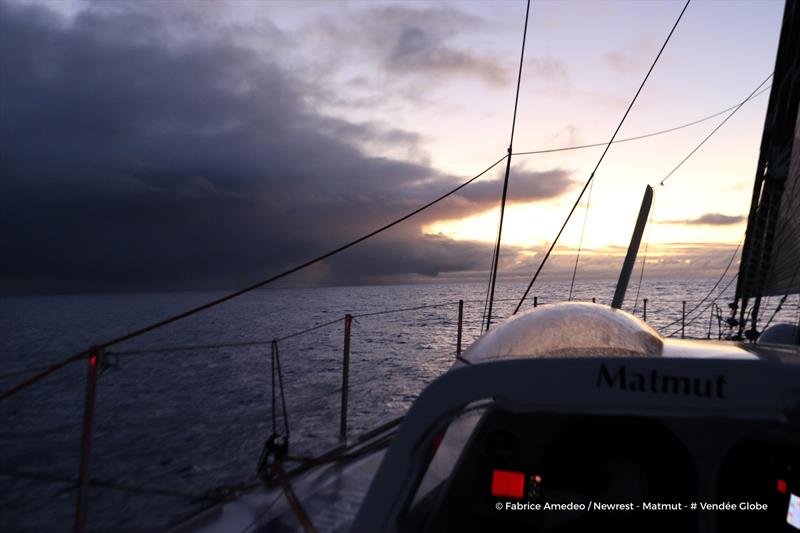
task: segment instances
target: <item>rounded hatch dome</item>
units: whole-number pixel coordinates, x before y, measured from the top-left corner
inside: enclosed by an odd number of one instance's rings
[[[661,356],[663,344],[662,336],[647,324],[629,313],[602,305],[589,303],[567,302],[539,307],[502,322],[470,346],[463,354],[464,359],[473,362],[504,358],[531,357],[604,357],[613,356],[628,357],[632,356],[645,357]]]

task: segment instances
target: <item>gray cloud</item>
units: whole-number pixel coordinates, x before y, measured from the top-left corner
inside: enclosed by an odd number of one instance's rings
[[[576,183],[570,179],[571,173],[562,169],[555,169],[547,171],[535,171],[513,168],[511,175],[509,187],[509,199],[518,202],[534,202],[554,198],[566,192]],[[461,196],[471,202],[489,204],[496,204],[499,200],[502,188],[502,182],[499,178],[495,180],[478,182],[463,191]]]
[[[530,72],[530,76],[533,82],[549,90],[568,91],[571,86],[571,76],[567,65],[564,61],[548,56],[534,56],[527,60],[525,66],[526,72]]]
[[[356,63],[387,72],[392,75],[379,81],[370,81],[360,75],[350,79],[350,85],[369,95],[356,97],[352,105],[371,104],[373,98],[381,99],[389,87],[410,97],[422,98],[431,88],[430,80],[433,75],[439,85],[453,78],[473,78],[492,86],[502,86],[511,82],[511,73],[502,61],[490,54],[474,50],[457,43],[458,37],[466,33],[473,35],[485,28],[485,22],[479,18],[448,6],[418,8],[406,6],[373,6],[357,12],[345,20],[334,20],[329,17],[319,18],[303,27],[304,34],[327,44],[322,50],[328,49],[321,68],[330,69],[344,62]],[[348,99],[317,97],[342,106],[348,104]]]
[[[743,215],[734,216],[717,213],[707,213],[693,219],[673,220],[660,221],[657,223],[666,224],[693,225],[729,225],[738,224],[744,222],[747,218]]]
[[[69,22],[40,5],[0,4],[0,71],[4,72],[0,92],[0,179],[0,225],[5,238],[0,253],[0,293],[229,287],[258,279],[316,254],[406,212],[464,179],[443,175],[425,164],[369,156],[355,146],[365,139],[414,146],[417,135],[375,123],[358,124],[319,115],[304,99],[307,86],[264,56],[241,45],[224,31],[202,32],[206,19],[190,19],[175,28],[170,11],[118,2],[91,7]],[[397,227],[368,246],[340,256],[308,274],[308,280],[329,283],[409,274],[423,276],[485,268],[491,245],[453,241],[439,236],[420,237],[420,224],[428,220],[475,212],[497,201],[500,191],[492,181],[476,184],[413,223]],[[516,171],[511,196],[520,200],[549,199],[570,186],[568,173],[556,169],[544,172]]]
[[[509,81],[507,72],[497,64],[495,60],[448,46],[434,29],[429,29],[419,25],[406,24],[402,26],[387,56],[387,65],[389,69],[420,74],[442,74],[474,76],[489,84],[504,85]]]

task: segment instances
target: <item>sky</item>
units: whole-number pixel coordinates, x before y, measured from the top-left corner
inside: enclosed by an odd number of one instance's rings
[[[233,288],[262,279],[344,243],[418,207],[485,169],[508,148],[525,11],[525,2],[285,2],[174,0],[168,2],[0,1],[0,294]],[[646,184],[657,187],[652,222],[646,231],[648,277],[719,276],[743,236],[769,90],[750,100],[662,186],[657,185],[726,115],[655,137],[612,145],[594,177],[588,209],[583,198],[542,273],[545,279],[569,278],[580,245],[579,279],[617,277]],[[532,1],[513,149],[517,152],[607,142],[682,8],[683,1]],[[691,123],[742,102],[773,70],[783,8],[781,1],[692,2],[619,132],[622,139]],[[498,166],[458,194],[385,233],[289,279],[289,285],[485,280],[496,235],[504,164]],[[501,279],[523,281],[531,277],[603,151],[603,147],[513,157],[499,268]]]

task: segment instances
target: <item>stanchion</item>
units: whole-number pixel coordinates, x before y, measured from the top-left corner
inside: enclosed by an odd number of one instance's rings
[[[463,317],[463,307],[464,303],[463,299],[460,298],[458,308],[458,316],[457,339],[456,352],[457,356],[460,356],[462,349],[462,339]]]
[[[97,381],[101,352],[92,350],[89,355],[89,360],[82,432],[81,443],[81,455],[76,513],[75,532],[83,533],[86,529],[88,514],[88,504],[90,477],[90,467],[94,412],[95,410]]]
[[[685,338],[685,327],[686,305],[686,301],[682,301],[682,307],[681,328],[681,339]]]
[[[342,384],[340,423],[340,440],[344,442],[347,437],[348,390],[349,380],[350,339],[352,316],[346,313],[345,320],[343,359]]]

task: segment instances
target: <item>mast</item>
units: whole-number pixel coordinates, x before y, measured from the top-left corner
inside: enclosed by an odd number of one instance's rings
[[[528,0],[527,5],[519,66],[514,108],[510,138],[507,154],[507,162],[505,174],[500,209],[500,215],[498,233],[493,258],[491,277],[491,286],[489,296],[487,317],[486,318],[486,331],[488,331],[491,325],[492,313],[497,273],[498,268],[505,207],[506,203],[514,136],[520,89],[526,39],[530,7],[530,0]]]

